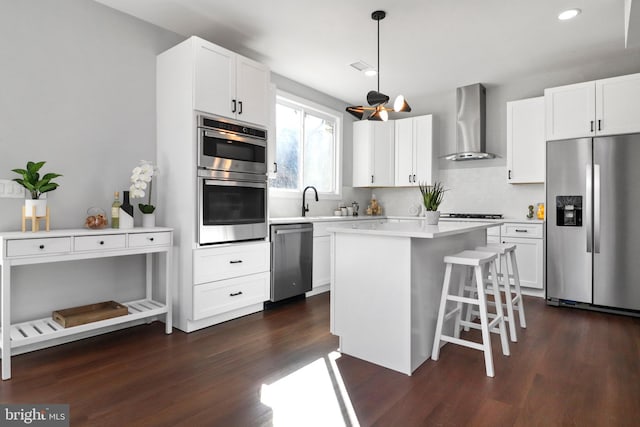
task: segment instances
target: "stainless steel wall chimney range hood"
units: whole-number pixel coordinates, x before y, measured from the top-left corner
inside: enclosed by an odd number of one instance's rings
[[[457,102],[456,145],[457,152],[444,156],[445,159],[454,161],[488,159],[496,158],[496,154],[486,153],[485,128],[486,121],[485,102],[485,97],[486,89],[481,83],[456,88],[456,92]]]

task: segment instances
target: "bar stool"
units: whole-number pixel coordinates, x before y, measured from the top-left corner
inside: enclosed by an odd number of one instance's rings
[[[490,336],[490,332],[499,333],[502,347],[503,354],[508,356],[510,353],[504,317],[497,280],[497,253],[473,251],[466,251],[444,257],[445,267],[445,273],[431,360],[438,361],[441,341],[452,343],[483,351],[485,360],[486,376],[494,377],[494,371]],[[489,321],[482,267],[490,267],[493,284],[492,290],[495,302],[496,312],[494,318]],[[482,329],[482,343],[478,343],[468,340],[460,339],[460,325]],[[462,319],[463,304],[478,306],[480,317],[480,325]],[[464,296],[466,272],[469,268],[472,273],[472,280],[476,285],[476,298]],[[454,266],[462,266],[457,294],[449,294]],[[442,333],[444,322],[450,319],[455,316],[453,336],[446,335]],[[452,301],[456,303],[455,308],[448,312],[446,310],[447,301]]]
[[[512,342],[517,342],[516,323],[515,315],[514,311],[518,311],[520,326],[526,329],[526,322],[523,302],[523,298],[521,293],[519,275],[515,253],[517,245],[511,244],[490,244],[490,245],[478,247],[474,250],[478,251],[494,253],[498,255],[501,268],[501,273],[497,273],[499,289],[504,292],[507,311],[507,315],[505,318],[509,325],[510,336]],[[479,314],[471,310],[467,310],[465,321],[470,321],[472,314]],[[488,279],[485,284],[490,287],[493,283]],[[470,287],[471,292],[475,292],[474,288]]]

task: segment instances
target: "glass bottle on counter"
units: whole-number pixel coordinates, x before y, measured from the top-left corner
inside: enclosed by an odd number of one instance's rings
[[[113,202],[111,211],[112,221],[111,219],[112,228],[117,229],[119,228],[119,209],[120,211],[121,204],[119,200],[119,192],[115,192],[114,195],[114,202]]]

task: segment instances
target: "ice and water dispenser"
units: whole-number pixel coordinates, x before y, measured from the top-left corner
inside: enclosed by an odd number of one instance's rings
[[[571,226],[582,227],[582,208],[583,196],[556,196],[556,226]]]

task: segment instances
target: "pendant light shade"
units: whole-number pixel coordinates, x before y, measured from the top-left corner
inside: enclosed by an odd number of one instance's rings
[[[393,110],[396,112],[410,112],[411,108],[406,101],[403,95],[398,95],[395,100]]]
[[[388,121],[388,111],[403,112],[410,112],[411,108],[406,101],[403,95],[399,95],[395,100],[392,108],[385,106],[389,101],[389,96],[380,92],[380,20],[384,19],[387,14],[383,11],[378,10],[373,12],[371,16],[373,20],[377,21],[378,35],[377,45],[378,53],[378,65],[377,69],[378,83],[377,90],[368,91],[366,99],[369,106],[350,106],[345,109],[359,120],[367,119],[377,121]]]

